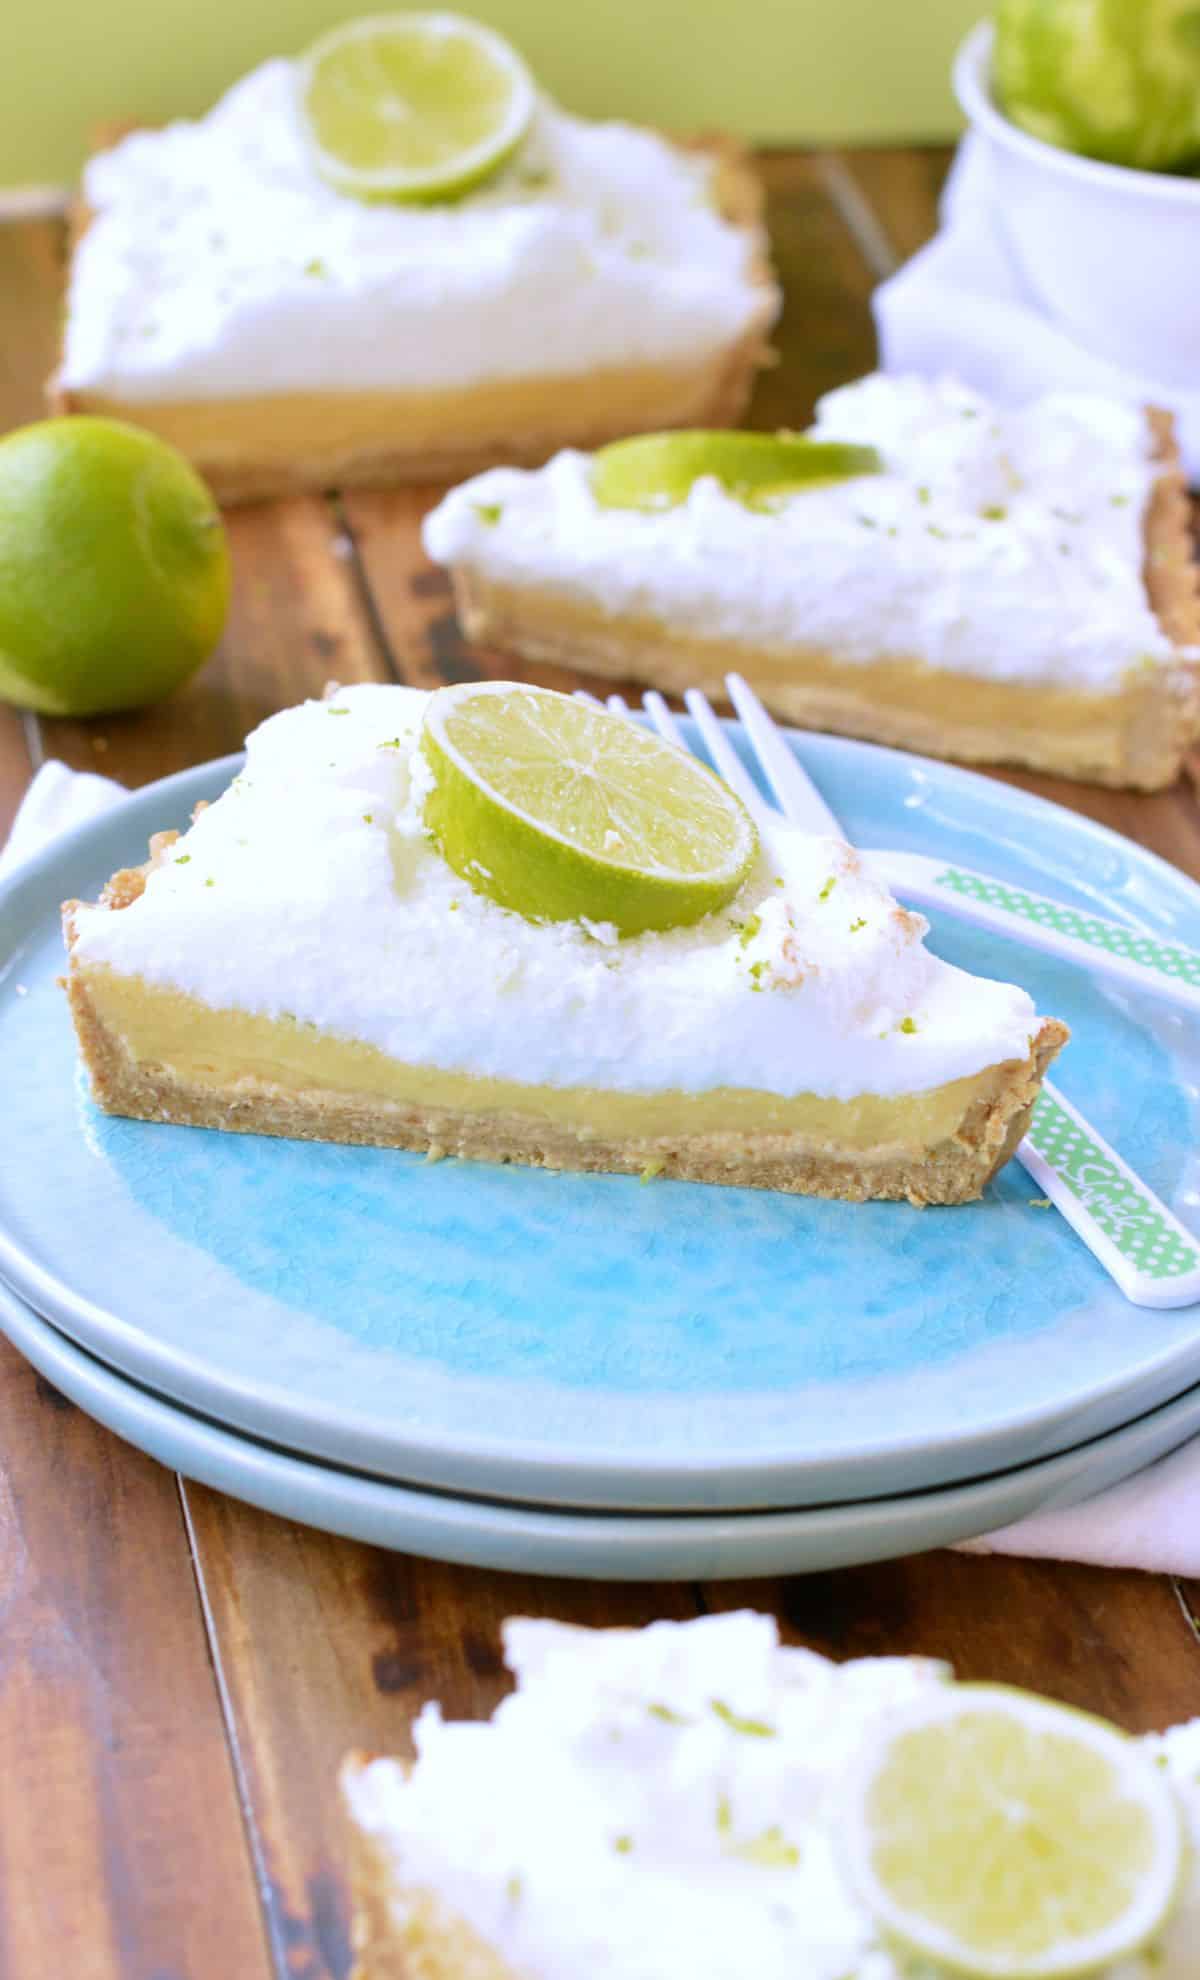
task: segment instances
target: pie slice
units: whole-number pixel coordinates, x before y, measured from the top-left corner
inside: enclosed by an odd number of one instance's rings
[[[767,261],[760,186],[740,148],[724,139],[687,147],[634,127],[576,119],[543,99],[513,160],[471,195],[435,204],[368,203],[330,188],[316,172],[296,117],[297,64],[275,59],[246,77],[203,120],[130,134],[89,162],[75,224],[62,359],[50,389],[54,410],[115,415],[146,426],[188,454],[224,503],[334,485],[450,479],[500,461],[538,462],[565,445],[591,446],[647,426],[731,423],[740,417],[780,302]]]
[[[857,1887],[844,1845],[843,1783],[905,1714],[926,1714],[953,1683],[949,1667],[930,1658],[874,1657],[836,1664],[810,1651],[780,1645],[774,1618],[741,1611],[635,1629],[592,1630],[521,1618],[503,1625],[504,1651],[517,1683],[486,1724],[447,1721],[428,1703],[414,1724],[415,1763],[351,1754],[340,1773],[350,1848],[357,1980],[692,1980],[843,1980],[894,1980],[935,1970],[889,1941]],[[1173,1907],[1140,1957],[1088,1968],[1093,1980],[1131,1980],[1143,1964],[1161,1980],[1193,1980],[1200,1921],[1200,1857],[1194,1851]],[[1200,1846],[1200,1721],[1145,1738],[1141,1753],[1166,1775],[1188,1840]],[[1020,1808],[1001,1748],[994,1759],[994,1788]],[[1086,1891],[1089,1866],[1081,1854],[1076,1866]],[[903,1840],[903,1806],[891,1815]],[[1073,1914],[1064,1889],[1064,1929]]]
[[[947,1204],[976,1197],[1019,1141],[1045,1069],[1068,1035],[1017,987],[967,975],[927,953],[922,917],[902,910],[846,844],[783,827],[763,839],[732,903],[689,925],[620,938],[611,924],[530,919],[478,893],[446,862],[425,826],[430,769],[418,742],[428,695],[366,684],[276,715],[250,736],[245,769],[184,835],[158,834],[147,866],[115,874],[98,904],[66,906],[70,1003],[96,1103],[111,1113],[236,1131],[383,1145],[486,1160],[737,1184],[859,1200],[878,1196]]]
[[[1104,784],[1155,790],[1172,782],[1200,728],[1200,595],[1186,496],[1169,416],[1081,396],[1054,395],[1013,413],[951,383],[874,375],[823,399],[813,432],[819,439],[875,446],[885,469],[750,502],[703,474],[682,501],[643,508],[602,506],[593,496],[590,459],[567,452],[536,474],[496,470],[453,491],[425,523],[428,554],[449,568],[467,636],[510,653],[677,691],[694,684],[719,697],[726,672],[739,670],[775,712],[792,722],[969,762],[1009,763]]]

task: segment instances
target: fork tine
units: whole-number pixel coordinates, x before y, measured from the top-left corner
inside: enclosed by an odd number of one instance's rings
[[[687,708],[698,728],[715,766],[721,776],[739,796],[756,822],[770,824],[772,809],[746,770],[704,695],[698,689],[687,689],[684,697]]]
[[[631,712],[623,696],[617,693],[613,693],[606,697],[606,706],[609,712],[615,715],[628,717]]]
[[[642,698],[643,707],[660,738],[689,754],[687,743],[676,717],[659,691],[651,689],[645,692]]]
[[[843,837],[841,828],[806,772],[799,763],[755,693],[740,674],[730,673],[726,678],[727,691],[785,816],[806,830]]]
[[[573,692],[573,698],[594,708],[602,708],[604,705],[598,697],[583,689],[578,689]]]

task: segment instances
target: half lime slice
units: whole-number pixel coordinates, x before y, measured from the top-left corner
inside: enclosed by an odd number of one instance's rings
[[[445,12],[371,16],[339,26],[318,40],[302,59],[299,84],[302,116],[317,168],[338,190],[366,199],[427,201],[456,197],[493,173],[519,144],[532,118],[536,99],[533,81],[521,58],[503,38],[477,23]]]
[[[425,803],[424,820],[447,861],[475,890],[530,919],[611,924],[624,936],[693,923],[730,902],[750,868],[758,844],[753,822],[733,792],[698,762],[635,724],[551,690],[499,681],[443,688],[430,696],[420,742],[433,779]]]
[[[592,458],[591,487],[595,502],[605,507],[657,510],[682,504],[698,479],[714,476],[733,497],[753,505],[812,486],[883,471],[884,462],[875,448],[820,439],[789,432],[765,434],[732,430],[693,430],[644,435],[620,441],[598,450]]]
[[[905,1949],[970,1980],[1057,1980],[1106,1972],[1149,1945],[1168,1919],[1180,1885],[1186,1843],[1172,1786],[1143,1747],[1103,1721],[1006,1687],[964,1684],[947,1686],[887,1723],[849,1782],[839,1822],[850,1880],[884,1932]]]

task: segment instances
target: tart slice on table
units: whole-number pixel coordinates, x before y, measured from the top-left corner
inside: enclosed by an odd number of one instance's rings
[[[846,1198],[949,1203],[976,1197],[1019,1141],[1046,1067],[1068,1034],[1018,987],[969,975],[928,952],[923,918],[900,907],[846,843],[780,826],[760,835],[735,795],[698,762],[630,723],[547,689],[497,682],[436,691],[360,685],[273,716],[249,737],[245,768],[183,835],[159,834],[147,865],[115,875],[99,902],[66,907],[70,1000],[96,1103],[115,1114],[237,1131],[381,1145],[555,1168],[669,1176]]]
[[[456,478],[495,461],[538,462],[565,445],[590,446],[649,426],[737,421],[780,306],[767,258],[760,185],[739,146],[724,139],[688,146],[627,124],[581,120],[540,94],[519,55],[491,30],[451,15],[398,14],[337,27],[301,59],[272,59],[238,82],[203,119],[130,134],[89,162],[76,215],[61,363],[51,389],[56,410],[113,414],[145,425],[189,455],[223,503],[335,485]]]
[[[1185,489],[1169,415],[1065,393],[1007,412],[953,382],[875,375],[827,395],[808,434],[662,433],[586,454],[566,451],[537,473],[499,469],[455,489],[425,522],[428,554],[449,569],[467,636],[513,654],[677,692],[692,684],[720,697],[725,674],[739,670],[775,712],[793,723],[968,762],[1007,763],[1103,784],[1155,790],[1172,782],[1200,729],[1200,589]]]

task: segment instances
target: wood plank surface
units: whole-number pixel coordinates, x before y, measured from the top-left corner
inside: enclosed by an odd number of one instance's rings
[[[60,326],[64,230],[60,221],[46,220],[0,225],[0,434],[43,415],[43,387],[56,362]]]
[[[209,1661],[175,1482],[170,1473],[114,1439],[51,1389],[7,1343],[0,1340],[0,1754],[0,1973],[8,1980],[194,1980],[214,1974],[265,1980],[270,1970],[218,1695]]]
[[[773,334],[778,363],[759,375],[747,422],[760,429],[808,425],[818,396],[874,367],[875,339],[868,307],[874,274],[833,201],[821,160],[810,155],[768,154],[760,163],[767,196],[767,225],[784,299],[783,315]]]
[[[12,820],[33,768],[22,718],[16,711],[0,703],[0,846],[6,839]]]
[[[889,148],[863,147],[834,154],[835,169],[851,187],[886,244],[886,260],[891,267],[900,264],[924,245],[936,230],[938,203],[953,154],[948,146],[927,146],[898,151]],[[848,213],[849,202],[845,198],[840,202],[844,216]]]

